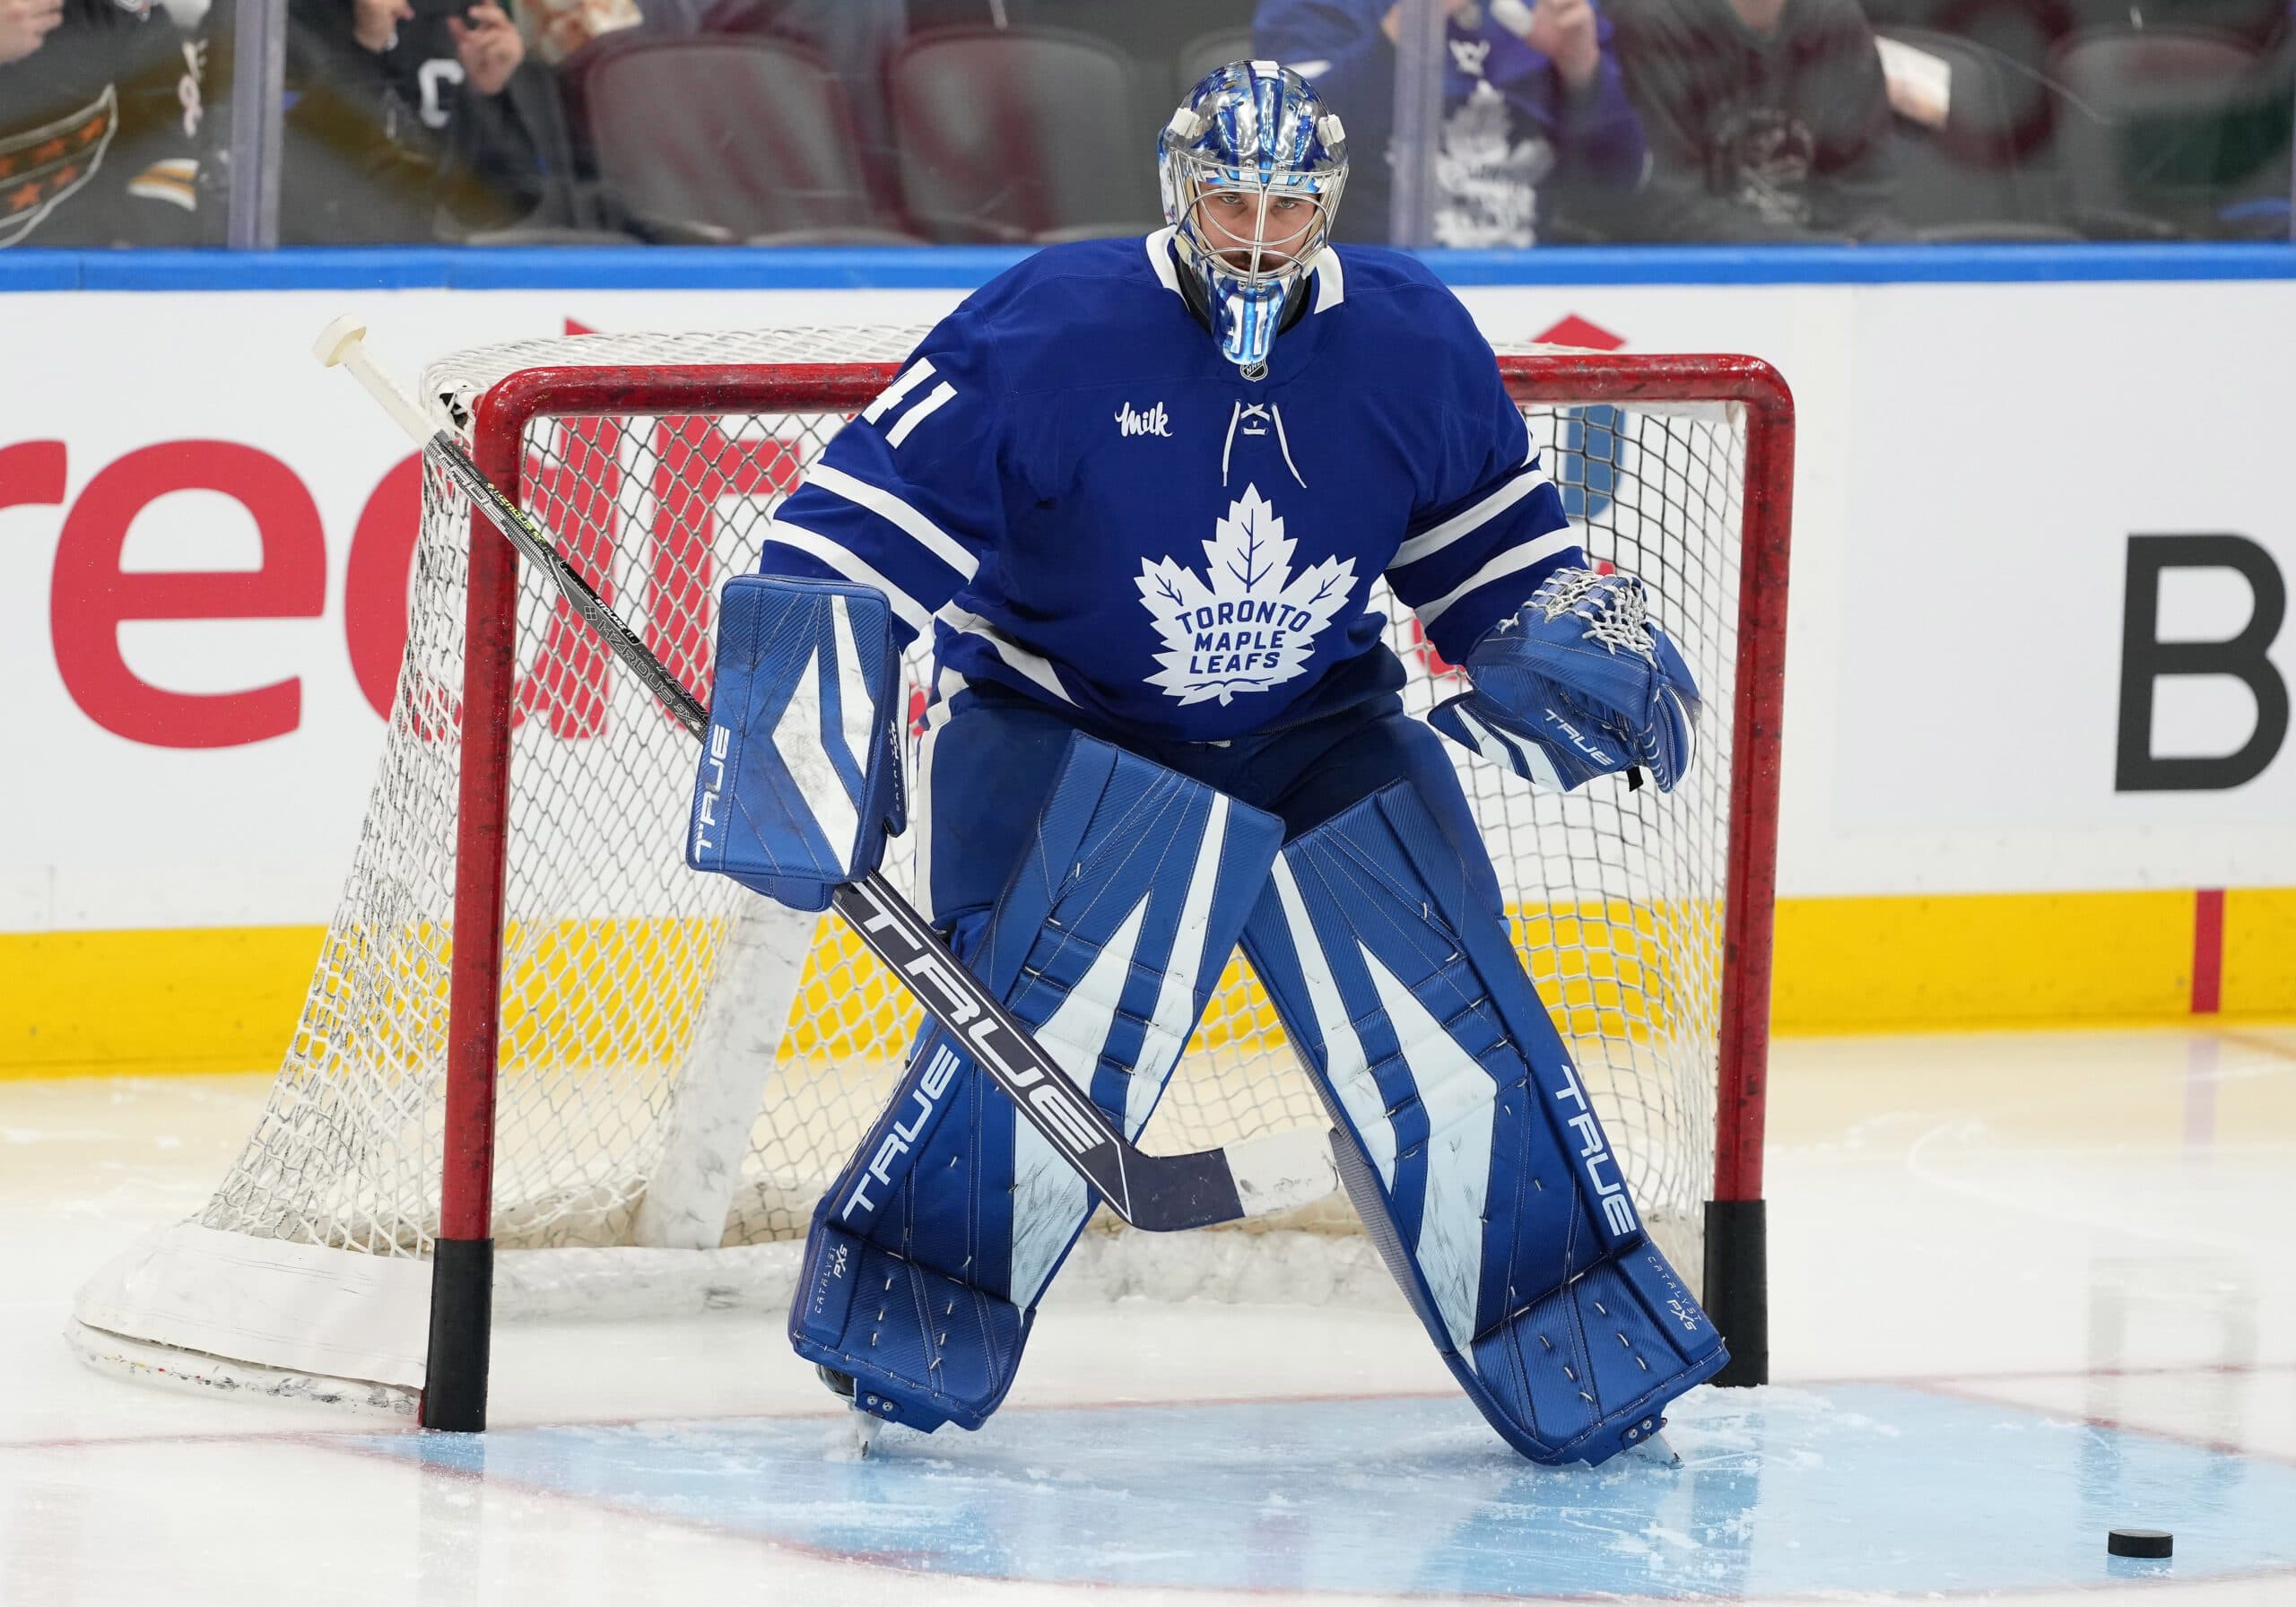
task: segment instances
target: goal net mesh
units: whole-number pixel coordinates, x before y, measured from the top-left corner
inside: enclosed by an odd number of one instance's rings
[[[1641,576],[1706,695],[1698,767],[1672,795],[1605,777],[1568,796],[1544,795],[1462,751],[1454,755],[1506,891],[1517,947],[1579,1064],[1647,1218],[1685,1275],[1698,1278],[1700,1212],[1712,1177],[1744,448],[1739,410],[1719,404],[1646,408],[1610,400],[1600,387],[1524,405],[1532,435],[1593,558]],[[504,1248],[625,1243],[705,1043],[732,934],[758,901],[727,880],[688,872],[681,854],[696,763],[693,745],[529,565],[520,581],[502,974],[493,1232]],[[404,662],[361,839],[296,1031],[257,1128],[198,1222],[208,1228],[391,1256],[425,1256],[439,1229],[454,900],[469,510],[434,465],[427,465]],[[587,337],[484,349],[432,365],[423,388],[465,422],[475,397],[509,373],[543,365],[758,364],[755,399],[712,416],[664,416],[634,387],[628,412],[530,421],[517,497],[675,673],[707,698],[718,585],[752,567],[774,509],[841,424],[839,416],[776,409],[774,364],[898,361],[917,331],[820,328],[732,335]],[[726,1245],[801,1236],[813,1203],[888,1100],[919,1012],[838,922],[777,918],[796,984],[726,1212]],[[1144,1142],[1152,1151],[1188,1150],[1327,1120],[1265,997],[1239,959],[1231,962]],[[1414,714],[1462,688],[1379,586]],[[1308,1211],[1306,1226],[1346,1232],[1352,1216],[1338,1200]],[[906,888],[913,843],[892,842],[886,873]],[[921,714],[926,665],[911,654],[909,717]]]

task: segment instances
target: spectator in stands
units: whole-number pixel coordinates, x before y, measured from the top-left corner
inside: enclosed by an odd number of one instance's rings
[[[1642,182],[1646,166],[1646,144],[1610,47],[1611,24],[1589,0],[1443,0],[1447,10],[1442,128],[1434,166],[1433,233],[1437,244],[1457,247],[1527,246],[1552,233],[1556,212],[1570,217],[1583,197],[1611,212]],[[1338,222],[1342,239],[1382,240],[1388,237],[1396,42],[1404,9],[1393,0],[1259,0],[1255,20],[1255,48],[1309,77],[1347,126],[1352,161],[1348,197]]]
[[[203,244],[220,239],[223,210],[204,168],[207,44],[200,30],[204,8],[181,26],[167,10],[115,0],[0,0],[0,247],[23,243],[57,247]]]
[[[527,59],[526,43],[501,0],[291,0],[287,78],[288,107],[281,214],[282,239],[295,243],[376,242],[452,238],[526,222],[566,222],[562,164],[548,158],[564,139],[550,70]]]
[[[641,27],[648,19],[635,0],[526,0],[523,10],[537,55],[545,63],[556,65],[594,41],[624,30]]]
[[[1656,168],[1625,231],[1647,239],[1692,241],[1816,241],[1886,238],[1904,232],[1892,213],[1896,183],[1890,144],[1891,109],[1873,33],[1856,0],[1611,0],[1625,84],[1649,135]]]

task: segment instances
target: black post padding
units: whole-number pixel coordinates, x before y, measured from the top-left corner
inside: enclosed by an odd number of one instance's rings
[[[456,1432],[480,1432],[485,1428],[491,1335],[491,1303],[494,1247],[492,1239],[435,1241],[427,1372],[419,1420],[424,1429]]]
[[[1710,1382],[1720,1386],[1753,1386],[1768,1383],[1769,1368],[1765,1202],[1756,1201],[1711,1201],[1705,1206],[1705,1255],[1703,1305],[1728,1346],[1731,1359]]]

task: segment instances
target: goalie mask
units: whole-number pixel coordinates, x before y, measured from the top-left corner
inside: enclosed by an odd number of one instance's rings
[[[1158,138],[1158,164],[1163,208],[1181,266],[1200,291],[1223,354],[1250,379],[1262,377],[1291,292],[1308,276],[1326,245],[1348,169],[1345,138],[1339,117],[1326,110],[1315,89],[1297,73],[1265,61],[1231,64],[1212,71],[1190,92]]]

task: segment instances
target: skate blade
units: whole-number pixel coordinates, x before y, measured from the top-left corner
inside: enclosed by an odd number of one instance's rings
[[[1662,1432],[1654,1432],[1644,1438],[1635,1448],[1638,1454],[1667,1467],[1677,1468],[1683,1466],[1683,1459],[1667,1440]]]
[[[847,1412],[831,1433],[824,1449],[826,1459],[835,1462],[857,1462],[867,1459],[885,1427],[884,1421],[874,1415],[857,1409]]]

